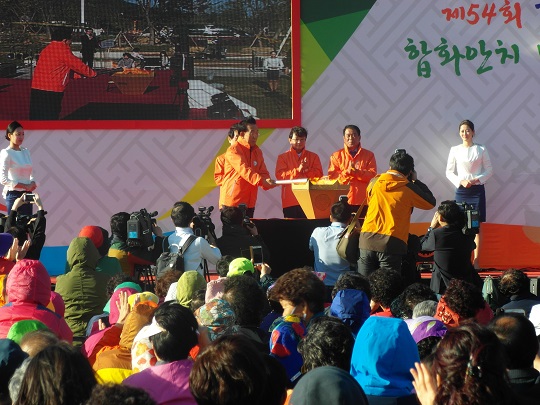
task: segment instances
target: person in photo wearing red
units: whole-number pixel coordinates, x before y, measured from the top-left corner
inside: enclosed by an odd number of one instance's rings
[[[58,120],[60,116],[63,96],[72,72],[88,77],[94,77],[98,74],[73,54],[70,47],[72,42],[72,29],[68,27],[58,27],[51,33],[51,42],[41,51],[38,62],[34,71],[34,75],[32,81],[30,99],[30,120]]]

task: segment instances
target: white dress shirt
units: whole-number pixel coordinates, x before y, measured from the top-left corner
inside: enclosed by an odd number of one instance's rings
[[[20,191],[25,191],[24,189],[15,187],[17,183],[29,184],[34,181],[32,163],[29,149],[21,147],[20,150],[16,150],[9,147],[0,151],[0,165],[1,169],[0,178],[0,182],[3,186],[4,184],[3,195],[5,199],[7,192],[15,190]]]
[[[207,240],[201,237],[197,237],[192,243],[184,254],[184,271],[195,270],[204,276],[202,263],[204,258],[205,259],[212,264],[216,264],[222,255],[218,248],[209,244]],[[172,253],[177,253],[187,240],[189,236],[194,234],[192,229],[189,227],[177,227],[174,233],[168,237],[169,247],[169,251]]]
[[[478,180],[480,184],[485,184],[493,173],[492,167],[488,152],[483,145],[475,144],[469,147],[460,144],[451,148],[448,159],[446,171],[446,176],[458,189],[462,180]]]

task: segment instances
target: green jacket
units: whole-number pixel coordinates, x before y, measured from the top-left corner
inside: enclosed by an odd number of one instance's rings
[[[78,237],[72,240],[67,252],[67,261],[72,270],[64,275],[58,276],[55,291],[63,297],[65,304],[65,319],[74,334],[74,338],[84,339],[87,322],[94,316],[103,313],[103,308],[108,299],[106,289],[110,276],[101,272],[96,272],[96,267],[100,256],[96,248],[89,238]]]

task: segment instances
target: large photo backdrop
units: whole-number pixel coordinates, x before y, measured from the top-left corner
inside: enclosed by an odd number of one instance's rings
[[[458,125],[462,119],[470,119],[477,125],[475,142],[487,145],[495,173],[486,185],[488,223],[540,227],[540,117],[540,56],[539,51],[540,13],[534,3],[499,0],[484,2],[452,1],[417,2],[412,0],[365,2],[306,0],[301,6],[302,124],[309,132],[307,148],[318,153],[326,170],[331,153],[343,146],[342,129],[347,124],[357,124],[362,132],[362,146],[375,152],[379,173],[387,170],[389,157],[396,148],[404,148],[414,157],[419,178],[429,186],[439,201],[453,198],[453,187],[444,175],[449,147],[459,144]],[[217,206],[218,192],[213,181],[214,158],[226,149],[226,130],[167,130],[157,128],[141,130],[29,130],[25,143],[31,150],[40,192],[48,213],[47,247],[65,247],[84,225],[95,224],[107,227],[111,214],[120,211],[132,212],[142,208],[159,211],[159,222],[165,231],[174,230],[167,213],[176,200],[186,200],[197,206]],[[288,129],[263,128],[259,140],[269,170],[273,173],[277,156],[288,149]],[[260,191],[255,214],[260,218],[282,217],[279,189]],[[413,213],[413,222],[428,222],[434,213],[418,210]],[[214,213],[213,218],[219,229],[219,216]]]
[[[8,120],[30,121],[31,128],[122,129],[145,128],[228,128],[232,121],[254,116],[273,127],[291,126],[300,122],[299,19],[299,1],[259,0],[203,0],[19,0],[2,0],[0,4],[0,80],[0,122]],[[57,97],[63,97],[57,108],[49,108]],[[51,102],[39,102],[39,96]]]

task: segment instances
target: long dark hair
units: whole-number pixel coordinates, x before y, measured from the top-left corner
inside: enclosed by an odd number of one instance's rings
[[[440,382],[434,404],[455,405],[512,404],[516,402],[506,377],[506,367],[503,349],[497,337],[492,331],[473,322],[469,322],[458,327],[449,329],[445,336],[439,344],[435,353],[433,363],[433,370],[440,378]]]

